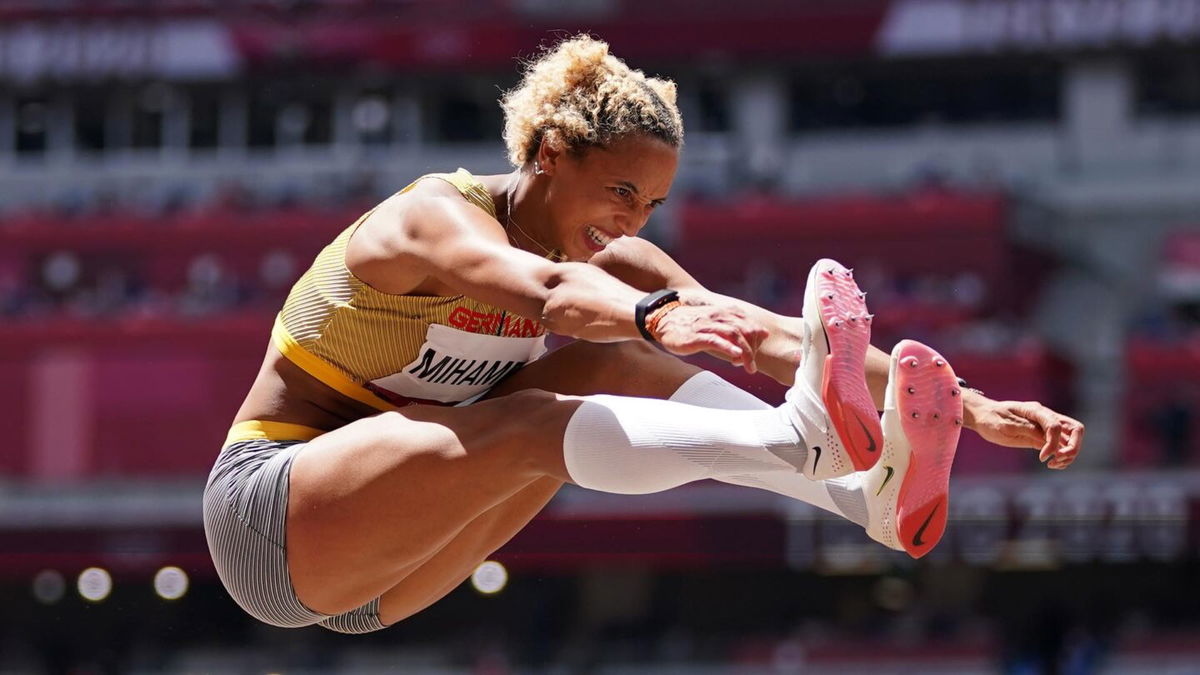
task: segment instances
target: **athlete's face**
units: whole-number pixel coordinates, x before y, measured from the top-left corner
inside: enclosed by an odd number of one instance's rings
[[[565,152],[547,156],[544,149],[539,158],[548,180],[546,200],[557,248],[570,260],[585,261],[602,249],[618,236],[636,236],[646,223],[652,213],[667,197],[678,166],[678,150],[662,141],[643,135],[622,137],[605,148],[591,148],[581,154]]]

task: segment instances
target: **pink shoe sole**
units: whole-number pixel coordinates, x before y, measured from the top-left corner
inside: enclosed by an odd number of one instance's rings
[[[847,452],[855,471],[863,471],[873,467],[880,455],[882,433],[878,412],[865,383],[865,356],[870,343],[871,315],[867,313],[865,296],[854,281],[852,271],[833,260],[822,259],[813,268],[814,277],[809,283],[815,283],[820,319],[831,352],[825,361],[820,392],[831,422]]]
[[[915,341],[903,340],[893,349],[893,358],[897,358],[895,391],[896,405],[904,437],[896,440],[910,447],[910,462],[898,495],[897,530],[901,545],[914,559],[925,555],[939,542],[945,530],[948,516],[948,482],[962,426],[962,401],[956,375],[950,366],[937,352]]]

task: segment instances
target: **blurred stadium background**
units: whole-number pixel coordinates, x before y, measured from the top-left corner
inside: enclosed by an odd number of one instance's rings
[[[5,0],[0,3],[0,465],[0,671],[7,673],[579,673],[1200,673],[1200,439],[1200,0],[218,0]],[[875,344],[888,348],[902,335],[930,342],[991,397],[1040,399],[1087,422],[1087,449],[1068,473],[1046,472],[1032,453],[988,446],[967,432],[954,469],[952,525],[938,550],[918,563],[873,544],[856,527],[769,493],[705,483],[639,499],[567,490],[496,558],[508,569],[508,584],[490,596],[465,585],[440,604],[388,631],[362,637],[267,628],[241,613],[216,582],[200,527],[200,488],[232,416],[259,367],[274,311],[316,251],[363,210],[420,174],[464,166],[478,173],[505,171],[497,96],[517,80],[517,56],[581,29],[605,38],[631,65],[678,80],[688,136],[674,195],[649,232],[711,287],[799,314],[804,272],[816,257],[833,256],[853,266],[878,315]],[[778,399],[781,388],[704,362],[762,397]]]

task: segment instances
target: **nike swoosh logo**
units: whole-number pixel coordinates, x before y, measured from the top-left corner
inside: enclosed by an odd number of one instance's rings
[[[855,415],[854,418],[860,425],[868,439],[869,445],[866,451],[872,453],[876,451],[877,447],[875,439],[873,437],[863,421],[859,416]]]
[[[815,452],[812,471],[815,473],[816,472],[817,464],[821,456],[822,450],[821,446],[813,446],[812,448]]]
[[[913,546],[922,546],[924,543],[922,537],[926,529],[940,506],[940,501],[929,514],[919,529],[918,529],[913,538]]]
[[[883,467],[887,470],[887,475],[884,480],[881,484],[876,496],[879,496],[884,488],[891,479],[893,477],[894,471],[893,467],[886,465]]]

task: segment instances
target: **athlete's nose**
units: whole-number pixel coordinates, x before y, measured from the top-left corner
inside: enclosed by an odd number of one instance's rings
[[[625,236],[636,236],[641,229],[645,224],[646,220],[621,214],[614,218],[613,226],[617,234]]]
[[[623,218],[618,221],[618,225],[621,229],[622,234],[629,236],[636,236],[646,225],[649,219],[650,214],[649,210],[640,209],[632,212],[627,218]]]

